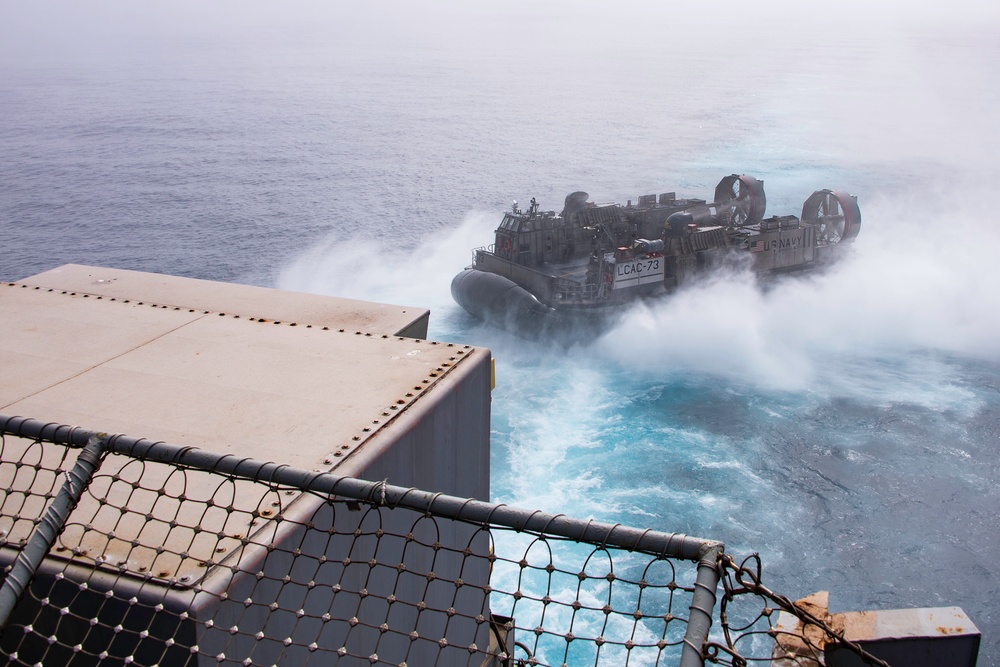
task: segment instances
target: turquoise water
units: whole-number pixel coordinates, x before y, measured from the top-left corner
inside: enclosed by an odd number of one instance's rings
[[[1000,427],[1000,296],[993,275],[1000,228],[992,219],[1000,94],[997,24],[966,12],[930,19],[916,11],[910,24],[863,12],[829,17],[778,5],[757,6],[759,21],[732,7],[689,15],[629,2],[613,11],[597,5],[381,4],[352,9],[306,4],[280,10],[254,4],[139,6],[44,3],[0,5],[0,279],[17,279],[71,261],[431,307],[431,337],[488,346],[498,362],[493,396],[492,500],[723,540],[733,553],[761,552],[766,583],[792,598],[829,588],[834,610],[960,605],[984,633],[981,665],[1000,662],[1000,620],[993,608],[1000,578],[994,555],[1000,547],[1000,472],[996,449]],[[599,201],[624,200],[655,191],[708,198],[720,178],[736,171],[764,179],[771,214],[796,213],[812,190],[835,186],[859,195],[864,222],[853,256],[828,273],[761,288],[748,275],[718,275],[662,303],[636,308],[601,336],[574,346],[526,341],[482,326],[452,303],[447,286],[515,198],[558,210],[566,193],[583,188]]]

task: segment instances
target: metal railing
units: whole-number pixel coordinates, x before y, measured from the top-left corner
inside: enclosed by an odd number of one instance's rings
[[[537,665],[660,665],[747,664],[738,651],[764,637],[761,660],[770,661],[774,632],[768,600],[805,619],[791,603],[761,586],[759,570],[736,565],[717,541],[587,521],[270,463],[0,414],[0,565],[5,575],[0,591],[0,652],[13,664],[178,664],[301,665],[353,664],[506,666]],[[757,611],[735,613],[731,602],[745,592],[763,600]],[[816,664],[821,644],[794,658],[794,664]],[[714,616],[723,635],[709,638]],[[833,641],[838,638],[818,619],[812,619]],[[722,605],[715,606],[720,581],[723,585]]]

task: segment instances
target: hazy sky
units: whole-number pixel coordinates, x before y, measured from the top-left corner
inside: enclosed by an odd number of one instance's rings
[[[5,0],[0,6],[0,52],[9,58],[19,53],[47,51],[54,56],[78,46],[103,47],[99,40],[162,37],[223,35],[232,30],[349,25],[363,35],[424,35],[478,33],[501,35],[505,29],[556,37],[558,32],[623,30],[639,34],[660,28],[665,39],[678,24],[702,30],[707,39],[720,24],[754,26],[745,35],[747,47],[796,25],[810,38],[831,40],[835,46],[837,32],[872,23],[884,28],[917,20],[947,31],[950,24],[978,25],[995,24],[1000,16],[1000,3],[978,0],[943,2],[932,0],[889,0],[881,2],[850,0],[824,4],[779,0],[749,3],[730,0],[704,2],[681,9],[672,4],[638,0],[611,3],[595,0],[511,0],[486,2],[377,0],[363,3],[329,2],[314,0],[273,4],[262,0],[206,2],[191,0],[157,3],[142,3],[120,0],[70,2],[66,0]]]

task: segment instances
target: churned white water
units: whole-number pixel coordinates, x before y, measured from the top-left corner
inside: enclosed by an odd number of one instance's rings
[[[362,8],[328,4],[184,3],[150,7],[129,3],[7,2],[0,9],[0,278],[11,281],[71,261],[431,307],[431,337],[490,347],[498,363],[491,435],[494,501],[724,540],[732,553],[761,552],[766,584],[792,598],[829,588],[834,610],[959,605],[984,633],[980,665],[1000,664],[1000,617],[993,607],[1000,585],[1000,458],[1000,291],[995,273],[1000,235],[994,212],[1000,107],[1000,29],[991,8],[971,2],[948,8],[909,4],[881,14],[860,2],[821,12],[782,4],[713,4],[692,14],[633,1],[607,8],[598,3],[372,3]],[[826,273],[760,287],[748,274],[716,275],[662,302],[637,306],[600,336],[574,345],[526,341],[479,324],[450,301],[449,284],[515,199],[558,211],[567,192],[583,189],[602,202],[658,192],[710,198],[718,179],[735,171],[763,179],[771,214],[797,214],[811,191],[829,186],[858,194],[864,222],[852,256]]]

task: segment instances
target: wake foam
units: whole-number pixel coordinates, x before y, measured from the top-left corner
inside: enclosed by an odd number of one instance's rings
[[[471,249],[489,239],[493,215],[470,212],[458,227],[421,240],[415,245],[400,228],[398,245],[357,237],[333,236],[304,252],[279,274],[278,287],[282,289],[381,302],[414,305],[439,311],[456,307],[450,296],[450,280],[465,266],[471,263]]]
[[[947,204],[962,199],[961,193],[949,192],[933,198],[897,196],[864,203],[865,224],[851,254],[822,274],[787,277],[764,290],[747,271],[717,274],[666,299],[636,307],[593,345],[603,357],[637,372],[657,376],[694,373],[711,375],[765,389],[794,390],[823,387],[838,391],[884,391],[885,374],[924,375],[942,364],[933,354],[996,358],[1000,349],[1000,291],[991,277],[1000,252],[1000,227],[982,222],[976,213]],[[927,400],[948,400],[947,387],[929,386]],[[919,359],[912,358],[914,352],[926,353]]]

